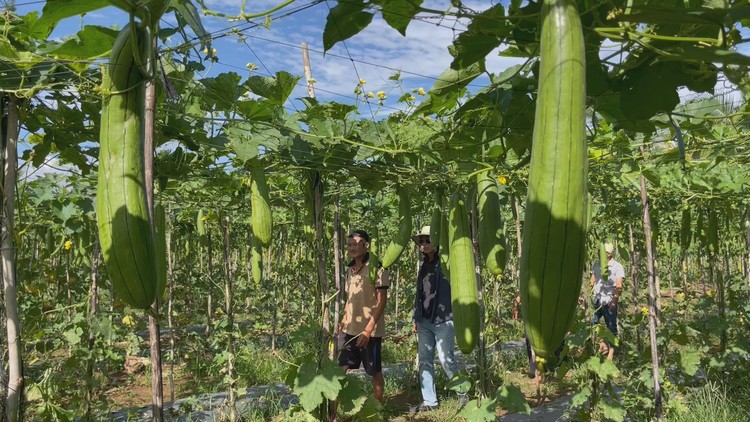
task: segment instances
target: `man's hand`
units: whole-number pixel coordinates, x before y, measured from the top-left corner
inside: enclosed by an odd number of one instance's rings
[[[610,302],[608,306],[609,306],[609,310],[612,311],[616,310],[617,306],[617,302],[614,300]]]
[[[413,332],[416,333],[417,331],[417,323],[415,322],[413,322]]]
[[[357,339],[356,347],[359,348],[364,348],[368,345],[371,334],[371,333],[366,330],[361,332],[361,333]]]
[[[518,320],[519,316],[518,310],[518,306],[513,306],[512,311],[512,315],[511,315],[513,320]]]

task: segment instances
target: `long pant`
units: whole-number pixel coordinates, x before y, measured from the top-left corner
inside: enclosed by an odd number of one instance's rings
[[[435,324],[427,320],[423,320],[417,323],[418,347],[419,371],[423,404],[430,406],[438,406],[435,384],[435,372],[434,359],[436,349],[438,353],[438,358],[448,379],[452,379],[456,369],[456,363],[454,355],[454,344],[455,340],[453,320]]]
[[[612,333],[616,338],[618,334],[617,319],[617,306],[612,310],[610,310],[609,304],[601,304],[597,301],[594,305],[596,310],[592,322],[594,325],[598,324],[600,319],[603,317],[605,321],[606,326]],[[615,346],[608,341],[607,340],[607,344],[610,348]]]

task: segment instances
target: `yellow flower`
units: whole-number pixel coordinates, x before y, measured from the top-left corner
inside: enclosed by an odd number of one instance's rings
[[[71,240],[67,240],[64,245],[65,250],[69,250],[72,249],[73,245],[73,242]]]
[[[126,326],[131,327],[135,325],[135,321],[133,317],[129,315],[126,315],[126,316],[122,318],[122,323]]]
[[[203,52],[204,52],[205,55],[209,55],[209,51],[208,48],[204,48]]]
[[[359,79],[359,85],[363,86],[364,85],[366,84],[366,80],[362,79]]]
[[[213,48],[211,52],[212,57],[213,56],[216,56],[217,51],[216,48]]]
[[[507,178],[505,177],[506,176],[500,175],[498,177],[498,183],[500,183],[502,185],[507,185]]]
[[[377,93],[377,97],[382,100],[383,99],[385,99],[386,95],[384,91],[380,91]]]
[[[426,94],[425,90],[421,87],[419,89],[418,87],[417,93],[420,95],[426,95]]]
[[[416,99],[415,97],[410,95],[407,99],[407,101],[415,101]]]
[[[670,381],[665,381],[664,384],[664,388],[670,388],[672,385]]]
[[[374,98],[374,95],[372,91],[368,91],[370,92],[367,92],[366,96],[368,97],[366,98]]]
[[[711,297],[712,297],[716,294],[715,293],[713,290],[710,290],[706,291],[706,296]]]
[[[649,313],[649,309],[645,306],[641,308],[641,313],[644,315],[648,315]]]

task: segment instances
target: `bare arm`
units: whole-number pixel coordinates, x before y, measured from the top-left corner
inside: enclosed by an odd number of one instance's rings
[[[377,288],[377,301],[375,306],[372,310],[370,319],[364,331],[360,335],[357,341],[357,347],[365,347],[368,343],[374,329],[378,321],[382,315],[385,309],[387,301],[387,288]]]

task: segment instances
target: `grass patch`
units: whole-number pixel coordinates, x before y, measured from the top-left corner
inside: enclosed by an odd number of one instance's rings
[[[750,410],[728,392],[726,386],[716,382],[709,382],[709,383],[687,395],[685,406],[682,411],[681,410],[667,419],[671,422],[694,422],[717,421],[745,421],[750,420]]]

